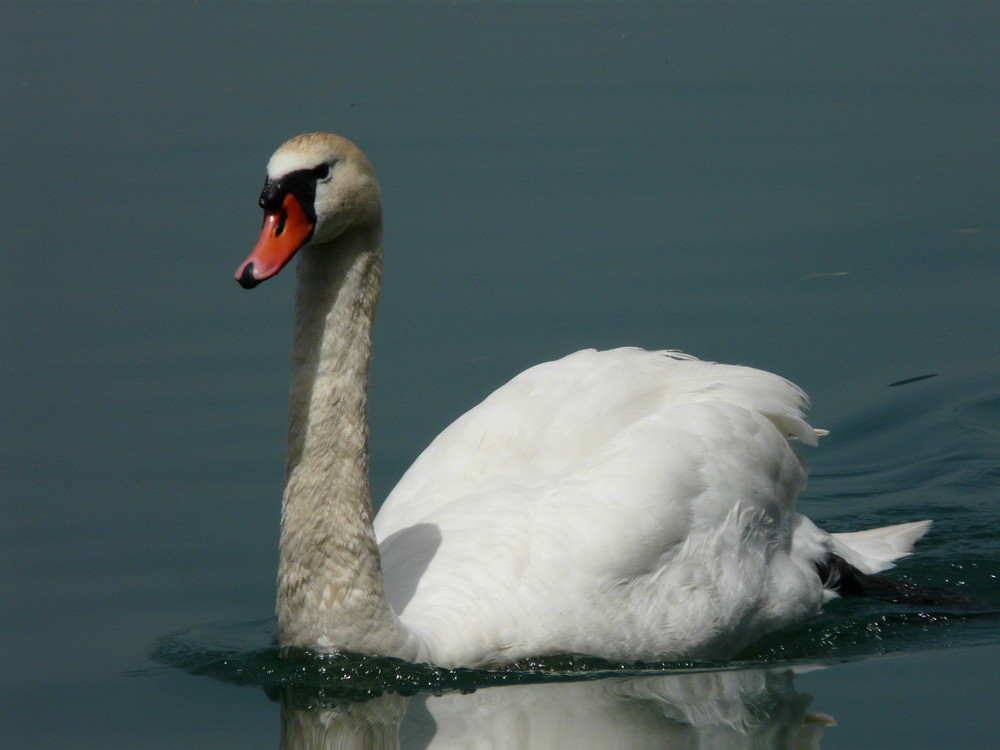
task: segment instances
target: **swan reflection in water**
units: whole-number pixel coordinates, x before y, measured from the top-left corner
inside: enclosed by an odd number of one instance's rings
[[[390,693],[366,702],[302,708],[303,696],[291,695],[282,703],[281,750],[374,749],[433,750],[447,748],[695,748],[750,748],[792,750],[817,749],[825,728],[835,723],[828,715],[806,711],[812,697],[795,692],[791,670],[747,670],[668,675],[633,676],[566,683],[532,684],[485,688],[470,694],[421,695],[410,699]]]

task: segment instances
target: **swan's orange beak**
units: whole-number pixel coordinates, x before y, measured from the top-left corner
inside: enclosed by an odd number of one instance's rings
[[[299,201],[292,193],[287,193],[280,209],[266,212],[260,237],[247,259],[240,265],[235,274],[236,280],[245,288],[249,289],[276,274],[292,257],[295,253],[311,236],[314,229],[314,223],[308,219]]]

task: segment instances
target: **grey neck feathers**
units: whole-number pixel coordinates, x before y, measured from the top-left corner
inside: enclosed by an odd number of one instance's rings
[[[384,596],[380,558],[374,534],[368,475],[368,426],[367,389],[372,330],[382,266],[380,226],[352,230],[328,245],[306,248],[299,259],[285,489],[282,512],[277,608],[280,644],[331,650],[344,649],[366,653],[407,656],[405,632]]]

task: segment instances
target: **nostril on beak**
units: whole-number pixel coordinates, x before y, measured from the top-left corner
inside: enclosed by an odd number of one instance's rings
[[[261,281],[254,277],[254,263],[250,261],[244,268],[241,274],[237,280],[242,287],[246,289],[250,289],[258,285]]]

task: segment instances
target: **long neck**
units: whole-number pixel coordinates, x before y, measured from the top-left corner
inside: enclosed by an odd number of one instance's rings
[[[329,246],[308,248],[299,259],[285,492],[282,513],[277,610],[280,643],[320,649],[340,648],[367,653],[404,655],[405,635],[384,594],[379,554],[373,530],[368,473],[368,432],[367,389],[372,329],[381,272],[381,229],[377,225],[345,234]]]
[[[307,693],[301,697],[312,705],[307,708],[300,708],[287,702],[282,695],[280,750],[333,750],[337,748],[344,750],[397,750],[400,746],[400,726],[411,699],[390,693],[360,703],[344,702],[330,707],[331,697],[322,698]]]

